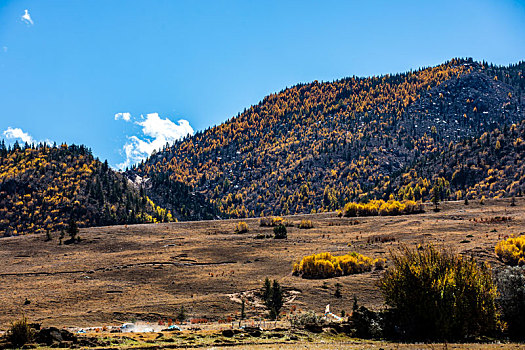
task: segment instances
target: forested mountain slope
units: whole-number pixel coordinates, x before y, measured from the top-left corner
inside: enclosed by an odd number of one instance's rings
[[[396,179],[395,183],[400,189],[398,193],[399,198],[412,199],[419,199],[427,195],[429,188],[425,184],[430,179],[437,177],[448,181],[448,193],[444,193],[444,197],[454,199],[489,197],[522,196],[525,189],[525,119],[520,123],[509,126],[503,125],[501,130],[497,129],[491,132],[485,132],[481,137],[474,139],[468,139],[450,146],[441,152],[435,154],[431,157],[422,159],[411,169]],[[427,188],[427,193],[423,192],[423,188]]]
[[[146,161],[128,172],[128,177],[139,176],[149,179],[147,192],[150,197],[182,219],[205,217],[239,217],[266,214],[289,214],[338,209],[347,201],[398,196],[400,188],[411,181],[410,169],[440,155],[462,140],[478,137],[504,125],[520,124],[525,117],[523,63],[506,67],[498,67],[469,60],[454,59],[442,65],[401,74],[364,78],[351,77],[332,82],[300,84],[264,98],[261,102],[222,124],[186,138],[153,155]],[[455,171],[442,172],[437,166],[424,168],[428,187],[437,181],[448,183],[451,179],[437,179]],[[470,196],[483,196],[485,191],[471,190]],[[173,188],[184,189],[188,195],[180,196]],[[424,188],[423,198],[428,195],[430,189]],[[457,198],[457,192],[453,190],[450,198]]]
[[[0,144],[0,234],[9,235],[54,231],[65,228],[70,220],[75,220],[79,226],[90,226],[167,221],[171,220],[171,214],[165,210],[158,207],[141,191],[135,188],[127,178],[109,168],[107,162],[103,163],[93,157],[90,150],[83,146],[65,145],[51,147],[46,145],[20,147],[17,143],[12,147],[7,148],[2,140]]]

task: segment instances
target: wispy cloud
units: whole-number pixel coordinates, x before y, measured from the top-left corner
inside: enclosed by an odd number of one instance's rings
[[[126,158],[124,162],[117,165],[120,169],[124,169],[145,159],[155,151],[160,149],[167,144],[171,144],[175,141],[189,135],[193,135],[194,131],[187,120],[181,119],[175,123],[167,118],[163,119],[156,113],[148,113],[145,118],[141,116],[140,120],[135,121],[135,124],[142,127],[142,133],[141,137],[133,136],[128,137],[128,141],[123,147],[123,152]],[[115,115],[116,120],[121,118]],[[121,119],[125,120],[124,115]]]
[[[21,21],[27,24],[28,25],[34,25],[34,23],[32,19],[30,14],[29,13],[28,9],[25,9],[25,13],[21,16]]]
[[[25,132],[20,128],[16,128],[8,127],[3,133],[4,137],[9,140],[20,140],[24,142],[26,142],[30,144],[35,142],[35,140],[29,134]]]
[[[116,113],[114,117],[116,121],[117,120],[121,119],[125,121],[130,121],[131,117],[131,114],[127,112],[124,112],[120,113]]]

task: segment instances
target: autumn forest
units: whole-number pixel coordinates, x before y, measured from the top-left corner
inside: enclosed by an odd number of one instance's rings
[[[440,200],[466,200],[521,196],[525,190],[525,95],[524,62],[502,67],[466,59],[454,59],[441,65],[393,75],[345,78],[335,81],[300,84],[265,97],[262,101],[223,123],[199,132],[158,150],[145,161],[119,173],[93,156],[89,148],[75,145],[0,145],[0,231],[5,236],[63,230],[70,219],[76,220],[80,227],[120,224],[313,213],[342,210],[348,202],[365,203],[372,200],[427,201],[438,195]]]

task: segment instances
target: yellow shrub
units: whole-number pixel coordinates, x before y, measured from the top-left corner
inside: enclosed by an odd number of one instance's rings
[[[496,245],[495,250],[496,255],[507,265],[519,265],[521,266],[525,264],[525,236],[518,237],[512,237],[505,240],[501,241]]]
[[[235,232],[239,234],[248,232],[248,226],[246,222],[242,221],[236,225],[236,227]]]
[[[310,220],[301,220],[301,221],[298,227],[301,229],[309,229],[314,227],[313,222]]]
[[[288,226],[290,225],[290,222],[286,220],[281,217],[262,217],[260,220],[260,226],[264,227],[265,226],[269,226],[273,227],[281,225]]]
[[[298,262],[293,265],[293,275],[300,275],[304,278],[328,278],[338,276],[360,273],[370,271],[375,267],[382,268],[385,262],[385,259],[374,259],[354,252],[344,255],[338,256],[334,256],[329,253],[325,252],[304,257]]]
[[[398,215],[419,213],[423,212],[423,208],[421,204],[411,200],[396,201],[391,199],[385,202],[384,200],[372,200],[367,203],[356,203],[350,202],[345,205],[343,212],[345,217],[368,216],[375,216],[379,215],[383,216]]]

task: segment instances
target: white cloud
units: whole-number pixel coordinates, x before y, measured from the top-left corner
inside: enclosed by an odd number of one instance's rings
[[[21,21],[27,24],[28,25],[33,25],[34,23],[28,10],[26,8],[25,11],[24,15],[21,16]]]
[[[127,112],[122,112],[124,113],[116,113],[114,117],[116,121],[117,120],[121,119],[125,121],[130,121],[131,117],[131,114]]]
[[[187,135],[193,135],[194,131],[187,120],[182,119],[174,123],[169,118],[163,119],[156,113],[149,113],[145,118],[141,115],[141,120],[134,123],[142,127],[143,138],[135,136],[128,137],[128,142],[124,145],[123,150],[127,160],[117,166],[122,170],[145,159],[155,151],[160,149],[167,144],[171,144],[175,141],[182,138]]]
[[[35,141],[30,135],[19,128],[15,128],[9,127],[4,131],[3,130],[3,134],[6,139],[19,139],[30,144],[32,143],[36,143]]]
[[[8,50],[8,47],[7,46],[3,46],[2,49],[5,54]]]

